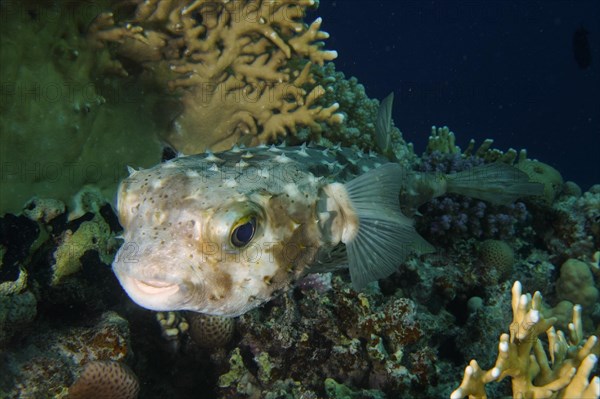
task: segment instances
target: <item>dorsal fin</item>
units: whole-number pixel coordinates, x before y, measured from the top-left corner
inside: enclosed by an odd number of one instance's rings
[[[375,137],[377,145],[382,154],[387,155],[391,150],[391,136],[392,114],[392,109],[394,94],[392,91],[386,98],[382,100],[379,106],[377,118],[375,122]]]

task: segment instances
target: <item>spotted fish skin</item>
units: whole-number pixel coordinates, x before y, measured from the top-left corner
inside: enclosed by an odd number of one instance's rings
[[[120,185],[117,204],[120,223],[124,228],[124,242],[113,264],[113,270],[130,297],[143,307],[155,310],[189,310],[216,315],[237,316],[262,304],[305,274],[314,266],[341,261],[339,246],[345,233],[347,239],[357,228],[358,221],[341,183],[388,162],[385,158],[372,154],[355,153],[345,148],[311,148],[304,145],[300,147],[272,147],[238,148],[219,154],[210,153],[176,158],[149,169],[134,171]],[[232,229],[243,220],[255,220],[255,230],[251,241],[242,247],[232,244]]]

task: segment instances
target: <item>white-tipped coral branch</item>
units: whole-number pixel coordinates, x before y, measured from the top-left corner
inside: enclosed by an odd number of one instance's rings
[[[466,397],[470,399],[487,399],[485,385],[493,381],[500,381],[506,377],[511,377],[513,397],[543,399],[550,398],[591,399],[600,397],[600,379],[596,376],[590,380],[590,375],[597,361],[597,356],[591,353],[597,342],[596,336],[590,336],[582,345],[583,331],[581,325],[581,306],[575,305],[573,312],[573,322],[569,324],[569,339],[560,331],[556,332],[553,326],[555,318],[545,319],[541,312],[542,295],[537,291],[534,295],[522,294],[522,285],[517,280],[512,287],[512,300],[513,320],[509,328],[511,334],[502,334],[500,338],[498,356],[494,367],[488,370],[482,370],[474,359],[465,370],[463,380],[460,385],[451,395],[451,399],[458,399]],[[548,351],[550,361],[538,336],[546,332],[548,339]]]

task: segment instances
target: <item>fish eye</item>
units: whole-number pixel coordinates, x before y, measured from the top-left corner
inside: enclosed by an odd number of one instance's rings
[[[252,239],[255,233],[256,229],[256,218],[253,216],[248,216],[239,220],[235,225],[231,232],[230,239],[233,246],[240,248],[246,246]]]

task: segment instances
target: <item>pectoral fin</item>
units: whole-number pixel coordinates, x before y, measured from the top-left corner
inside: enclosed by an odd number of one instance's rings
[[[413,226],[413,221],[402,214],[400,210],[398,198],[403,172],[401,165],[390,163],[368,172],[345,184],[348,196],[358,220],[358,226],[351,235],[346,235],[342,241],[346,246],[350,271],[353,287],[358,291],[370,282],[391,275],[411,253],[421,254],[434,251],[433,247],[417,233]]]

